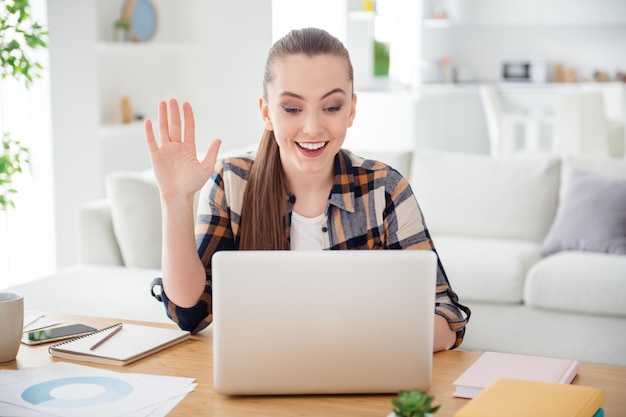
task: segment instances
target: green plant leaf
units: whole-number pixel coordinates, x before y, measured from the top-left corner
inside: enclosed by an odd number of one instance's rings
[[[439,409],[440,405],[433,407],[432,404],[434,398],[416,389],[411,391],[400,391],[397,398],[392,399],[393,411],[398,417],[423,417],[428,413],[434,413]]]
[[[29,53],[35,49],[48,47],[46,43],[49,34],[42,25],[31,18],[29,0],[0,0],[0,79],[12,77],[27,88],[33,83],[36,78],[41,78],[41,71],[43,67],[40,63],[30,58]],[[0,210],[4,211],[15,206],[12,196],[18,193],[17,189],[13,187],[14,176],[21,174],[30,163],[29,149],[21,145],[19,141],[12,139],[8,133],[3,133],[0,151]]]
[[[40,71],[42,67],[39,63],[29,57],[30,51],[40,48],[45,48],[48,34],[40,24],[32,20],[30,13],[30,5],[28,0],[1,0],[0,5],[0,22],[1,26],[0,37],[0,74],[3,79],[10,76],[21,82],[23,81],[26,88],[30,86],[35,78],[41,78]]]
[[[19,191],[13,187],[14,175],[23,173],[25,166],[29,164],[29,151],[27,147],[22,146],[20,142],[12,139],[8,133],[4,133],[2,139],[2,147],[0,151],[0,210],[5,211],[9,208],[14,208],[15,206],[12,196]]]

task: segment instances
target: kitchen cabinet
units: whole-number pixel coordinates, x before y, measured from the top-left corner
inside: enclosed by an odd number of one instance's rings
[[[543,57],[548,60],[550,78],[556,62],[575,70],[579,80],[591,79],[596,70],[606,71],[613,78],[619,70],[626,71],[626,55],[617,53],[626,42],[626,2],[619,0],[524,0],[422,0],[421,58],[428,64],[422,74],[422,82],[434,83],[443,81],[441,63],[446,56],[455,68],[459,79],[464,82],[491,82],[500,80],[501,63],[504,59],[515,58]],[[445,15],[445,19],[434,19],[436,11]]]

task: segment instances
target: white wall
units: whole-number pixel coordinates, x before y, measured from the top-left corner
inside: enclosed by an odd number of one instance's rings
[[[271,31],[271,0],[231,0],[227,1],[217,0],[210,1],[202,0],[200,12],[193,17],[198,21],[194,26],[201,29],[203,40],[203,52],[198,57],[197,64],[193,70],[198,73],[195,82],[193,76],[185,79],[191,100],[199,104],[193,109],[196,116],[197,143],[199,151],[206,149],[210,140],[217,137],[222,138],[222,150],[238,149],[259,142],[263,129],[263,125],[257,101],[262,94],[263,73],[268,50],[272,44]]]
[[[78,208],[81,203],[101,196],[99,145],[97,133],[98,121],[98,107],[96,67],[96,52],[94,48],[96,40],[96,28],[94,21],[96,10],[95,1],[54,0],[48,2],[48,19],[50,35],[50,64],[54,177],[57,263],[59,267],[76,262],[77,246],[77,220]]]
[[[273,39],[276,40],[283,36],[293,29],[299,29],[305,27],[317,27],[326,30],[344,42],[347,40],[347,30],[346,26],[347,18],[347,13],[349,5],[347,0],[272,0],[272,27]]]

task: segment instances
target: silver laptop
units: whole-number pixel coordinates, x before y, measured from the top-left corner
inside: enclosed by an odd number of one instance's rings
[[[215,253],[212,259],[213,285],[213,342],[214,390],[222,394],[237,395],[394,393],[415,388],[425,391],[431,385],[436,277],[436,255],[430,251],[404,250],[344,251],[222,251]]]

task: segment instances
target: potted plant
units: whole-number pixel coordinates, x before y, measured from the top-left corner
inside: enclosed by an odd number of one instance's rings
[[[397,398],[392,399],[393,411],[388,417],[427,417],[431,416],[439,409],[440,405],[431,406],[435,396],[429,396],[419,390],[415,389],[410,391],[400,391]]]
[[[48,32],[30,16],[30,5],[28,0],[3,0],[0,6],[0,75],[2,79],[11,77],[28,88],[36,78],[40,78],[42,65],[29,57],[29,52],[38,48],[45,48]],[[10,207],[15,207],[12,197],[17,191],[13,185],[14,175],[21,173],[26,165],[29,164],[28,149],[17,140],[12,138],[8,132],[3,132],[0,150],[0,211],[5,211]]]
[[[374,76],[379,77],[385,77],[389,75],[390,56],[389,49],[389,45],[378,40],[374,40]]]
[[[122,42],[126,42],[130,40],[130,30],[132,27],[132,22],[128,19],[122,18],[118,18],[120,19],[115,20],[113,24],[114,30],[114,37],[115,41]]]

